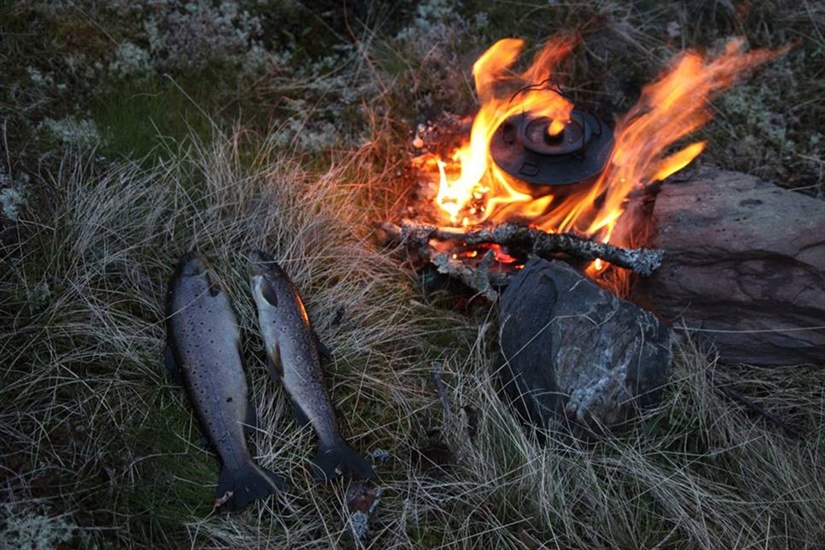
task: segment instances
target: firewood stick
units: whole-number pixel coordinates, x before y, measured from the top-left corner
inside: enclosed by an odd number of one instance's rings
[[[436,253],[429,257],[429,261],[437,268],[438,272],[459,280],[469,287],[477,291],[492,302],[498,298],[498,292],[492,287],[497,286],[505,286],[508,282],[506,275],[489,271],[489,266],[495,257],[492,251],[488,251],[477,268],[466,265],[458,259],[454,259],[450,253]]]
[[[648,276],[660,266],[664,254],[664,250],[650,249],[624,249],[608,243],[599,243],[568,233],[551,234],[537,229],[506,223],[490,228],[464,230],[459,228],[440,228],[434,225],[417,223],[404,220],[401,226],[386,222],[381,225],[389,240],[421,248],[427,247],[429,239],[462,241],[468,245],[485,244],[496,244],[504,246],[516,246],[527,252],[546,258],[555,253],[561,252],[582,260],[590,260],[601,259],[619,267],[630,269],[643,276]]]

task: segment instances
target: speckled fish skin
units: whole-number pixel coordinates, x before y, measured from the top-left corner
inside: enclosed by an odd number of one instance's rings
[[[183,377],[188,394],[202,427],[221,460],[222,469],[218,484],[217,499],[220,511],[232,511],[242,508],[257,499],[262,499],[285,486],[283,480],[275,474],[259,468],[250,456],[245,439],[245,426],[254,423],[255,415],[248,398],[248,389],[239,348],[240,337],[237,319],[226,294],[205,258],[193,251],[182,257],[169,289],[168,304],[168,329],[169,343],[179,374]]]
[[[271,257],[262,251],[253,251],[250,260],[250,286],[257,306],[259,326],[271,364],[274,369],[273,376],[280,378],[294,405],[300,421],[305,421],[311,424],[319,439],[319,452],[313,460],[314,468],[313,476],[317,479],[333,479],[344,474],[370,478],[375,476],[373,469],[342,437],[336,422],[334,411],[325,387],[319,358],[318,345],[313,333],[308,315],[297,289],[289,277]]]

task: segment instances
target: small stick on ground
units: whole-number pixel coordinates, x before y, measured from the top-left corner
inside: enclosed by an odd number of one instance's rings
[[[802,434],[796,429],[784,421],[777,415],[768,411],[763,407],[759,405],[741,393],[731,388],[727,385],[713,380],[713,384],[726,396],[731,399],[738,402],[767,420],[775,424],[784,430],[786,434],[797,439],[802,437]]]
[[[443,409],[446,423],[451,423],[453,419],[453,414],[448,399],[446,388],[441,377],[442,365],[440,361],[433,361],[432,374],[437,393]]]

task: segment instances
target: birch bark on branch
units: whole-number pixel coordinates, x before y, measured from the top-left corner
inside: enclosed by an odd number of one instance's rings
[[[649,276],[660,266],[665,251],[654,249],[625,249],[606,243],[599,243],[568,233],[551,234],[537,229],[505,223],[491,228],[474,229],[466,231],[461,229],[441,228],[428,224],[421,224],[404,220],[400,226],[386,222],[382,224],[382,229],[387,232],[389,240],[403,243],[423,249],[427,247],[429,239],[461,241],[469,245],[484,244],[494,244],[519,248],[522,252],[529,253],[545,258],[550,258],[552,254],[561,252],[582,260],[591,260],[600,259],[620,267],[630,269],[643,276]]]

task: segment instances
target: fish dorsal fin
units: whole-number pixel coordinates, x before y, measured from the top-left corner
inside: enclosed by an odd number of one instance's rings
[[[247,408],[244,429],[244,434],[250,435],[259,428],[259,423],[256,411],[250,400]]]
[[[320,355],[325,359],[330,362],[334,361],[332,353],[330,349],[323,343],[315,330],[313,328],[312,332],[312,336],[317,349]]]
[[[282,380],[284,375],[283,368],[281,361],[280,352],[279,348],[277,346],[267,354],[267,365],[269,369],[271,377],[275,380]]]

